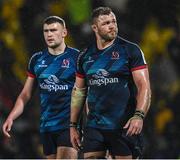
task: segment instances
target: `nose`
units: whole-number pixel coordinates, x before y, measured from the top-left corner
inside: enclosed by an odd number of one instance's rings
[[[50,31],[48,31],[47,34],[48,37],[52,36],[52,32]]]
[[[115,27],[115,23],[111,22],[109,25],[110,30],[111,29],[114,29]]]
[[[45,32],[45,33],[47,37],[51,37],[52,36],[52,32],[49,30]]]

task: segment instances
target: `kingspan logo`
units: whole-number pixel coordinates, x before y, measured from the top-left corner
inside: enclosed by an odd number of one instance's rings
[[[105,69],[100,69],[96,72],[97,73],[92,76],[93,77],[96,79],[90,79],[89,82],[90,85],[95,85],[99,86],[104,85],[106,86],[108,84],[117,83],[119,82],[118,78],[108,78],[109,74]]]
[[[46,90],[51,91],[55,91],[55,92],[59,90],[68,90],[68,85],[59,85],[58,83],[60,82],[58,78],[54,75],[50,75],[47,79],[45,79],[43,83],[40,84],[40,88]]]

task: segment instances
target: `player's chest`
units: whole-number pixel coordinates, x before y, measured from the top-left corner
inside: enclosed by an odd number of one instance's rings
[[[43,57],[45,58],[41,58],[37,60],[35,66],[34,65],[34,70],[37,76],[38,77],[44,74],[53,75],[55,74],[62,75],[65,73],[67,74],[65,75],[72,74],[70,73],[75,72],[75,63],[73,59],[69,57]]]
[[[87,56],[85,58],[83,62],[83,68],[87,75],[95,74],[96,73],[103,70],[103,71],[108,73],[109,74],[113,74],[119,72],[129,72],[129,63],[128,56],[125,50],[121,49],[114,48],[106,52],[98,52],[91,54],[90,54]]]

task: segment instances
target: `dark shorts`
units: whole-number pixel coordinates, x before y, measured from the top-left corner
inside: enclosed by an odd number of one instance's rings
[[[143,143],[142,135],[126,136],[126,130],[104,130],[92,128],[85,128],[84,132],[83,145],[83,153],[91,152],[104,151],[109,150],[110,154],[113,156],[126,156],[131,155],[134,157],[132,158],[142,157]]]
[[[70,141],[70,130],[68,129],[64,129],[66,130],[61,130],[52,132],[48,132],[42,133],[40,134],[41,138],[41,141],[43,145],[43,151],[45,155],[47,155],[56,154],[57,150],[58,145],[59,146],[72,147],[72,145]]]

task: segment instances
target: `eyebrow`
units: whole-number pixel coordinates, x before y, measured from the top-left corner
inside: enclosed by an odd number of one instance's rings
[[[56,31],[58,29],[54,28],[51,28],[53,29],[43,29],[44,32],[51,31]]]

